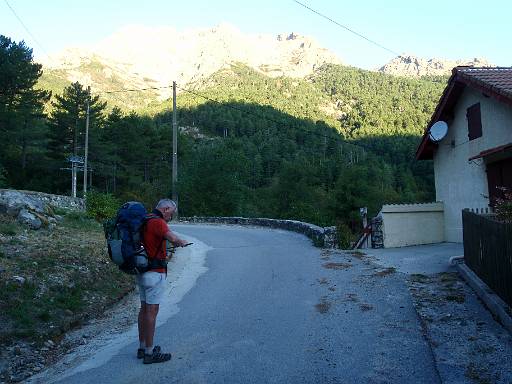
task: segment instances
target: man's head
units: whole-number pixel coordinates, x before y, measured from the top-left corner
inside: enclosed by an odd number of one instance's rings
[[[176,204],[173,200],[167,199],[163,199],[158,202],[156,209],[160,211],[162,213],[164,220],[169,221],[176,210]]]

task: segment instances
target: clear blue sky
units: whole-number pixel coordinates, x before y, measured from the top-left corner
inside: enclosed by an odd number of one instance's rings
[[[7,0],[42,46],[50,54],[65,47],[93,43],[107,36],[121,27],[130,24],[139,24],[153,26],[172,26],[178,29],[203,27],[208,28],[227,21],[247,33],[281,33],[292,32],[312,36],[324,46],[332,50],[347,64],[370,69],[375,68],[389,61],[395,55],[375,46],[311,12],[290,0],[235,1],[231,0],[142,1],[138,0],[91,0],[87,1],[63,0]],[[300,1],[305,4],[396,52],[408,53],[427,58],[438,57],[450,59],[484,57],[499,66],[512,66],[512,1],[506,0],[472,2],[456,0],[431,0],[422,2],[398,0],[376,1],[361,0],[342,1],[320,0]],[[4,0],[0,0],[0,33],[8,36],[16,41],[23,40],[33,48],[36,57],[44,54],[41,48],[23,28],[7,6]]]

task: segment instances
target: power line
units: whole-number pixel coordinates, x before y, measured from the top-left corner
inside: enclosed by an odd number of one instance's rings
[[[122,93],[123,92],[137,92],[141,91],[154,90],[167,89],[172,88],[172,84],[171,86],[155,87],[140,88],[128,89],[113,90],[103,91],[97,92],[98,95],[103,94]]]
[[[14,15],[15,16],[26,31],[32,38],[36,43],[42,50],[45,55],[49,58],[49,55],[41,44],[30,31],[23,21],[20,18],[12,7],[7,0],[4,0],[5,3]]]
[[[300,2],[296,0],[292,0],[298,4],[319,16],[324,18],[340,27],[373,44],[380,48],[385,50],[397,56],[401,56],[402,55],[393,50],[388,48],[373,40],[342,24],[319,12]]]

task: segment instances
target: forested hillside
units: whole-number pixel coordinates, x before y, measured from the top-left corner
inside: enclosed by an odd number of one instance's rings
[[[377,213],[382,203],[424,201],[434,198],[431,163],[414,161],[413,152],[444,87],[443,81],[413,80],[336,65],[324,65],[307,79],[271,78],[240,64],[222,70],[199,82],[180,85],[178,100],[179,148],[179,190],[181,215],[235,215],[298,219],[322,225],[357,225],[359,207],[368,206],[371,214]],[[42,68],[32,62],[30,49],[1,36],[0,49],[1,60],[15,64],[0,67],[0,133],[3,144],[0,150],[3,186],[69,194],[71,181],[66,160],[70,154],[83,155],[86,98],[91,97],[90,163],[92,167],[92,186],[97,192],[114,194],[119,200],[138,199],[149,204],[162,196],[170,194],[171,146],[171,105],[169,101],[152,107],[148,114],[110,107],[101,94],[88,96],[85,85],[79,83],[69,84],[48,103],[49,93],[33,90]],[[23,71],[32,73],[31,81],[17,84]],[[57,90],[59,85],[52,84],[47,77],[44,89]]]

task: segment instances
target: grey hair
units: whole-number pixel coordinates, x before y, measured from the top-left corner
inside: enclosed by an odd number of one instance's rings
[[[169,199],[161,199],[156,206],[157,209],[170,207],[176,209],[177,205],[176,204],[173,200]]]

